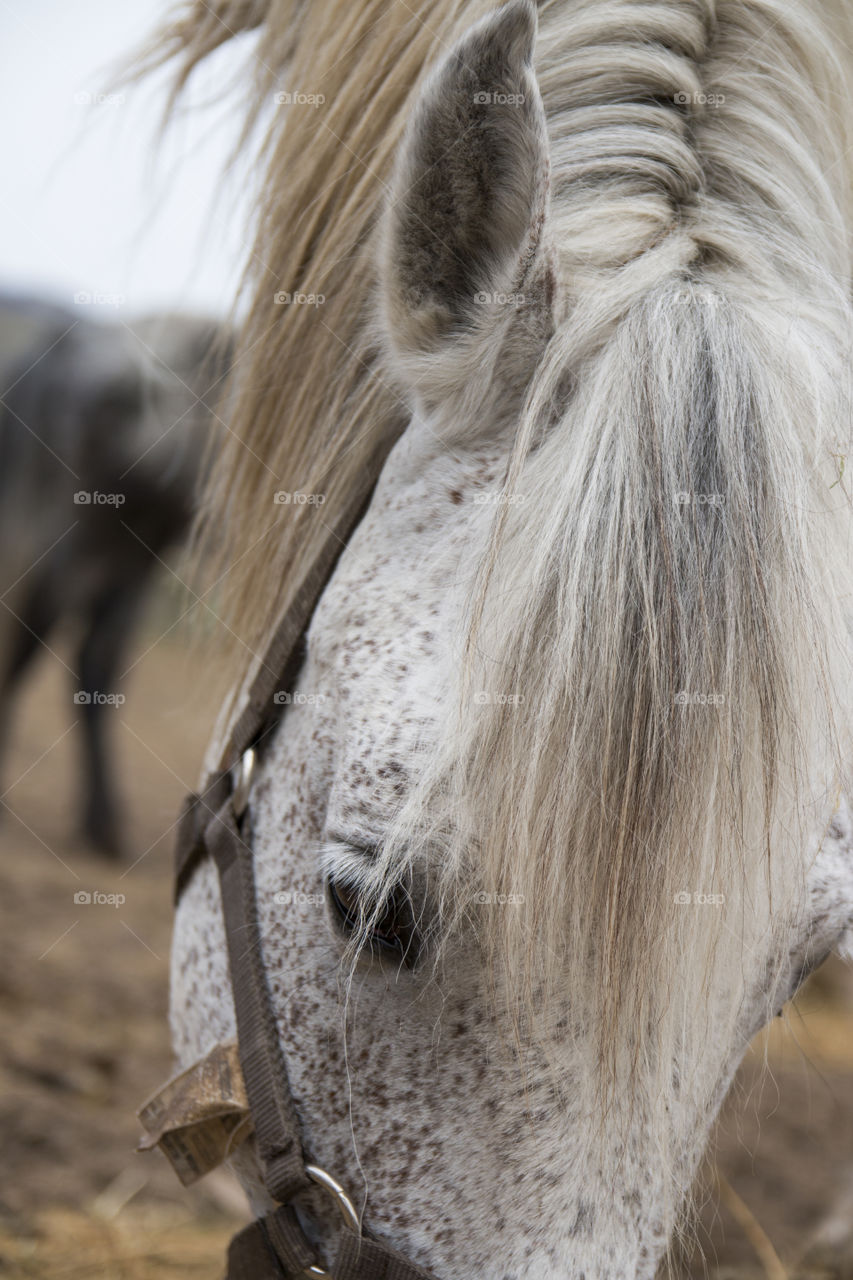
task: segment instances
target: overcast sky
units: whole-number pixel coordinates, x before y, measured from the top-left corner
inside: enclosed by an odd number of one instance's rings
[[[193,90],[192,102],[209,104],[205,110],[189,112],[161,143],[155,133],[165,96],[163,78],[141,89],[125,89],[118,97],[100,100],[113,64],[151,30],[176,0],[0,0],[0,105],[2,164],[0,183],[0,288],[36,290],[71,304],[76,293],[91,294],[99,306],[121,305],[128,316],[153,307],[180,305],[222,313],[233,298],[245,255],[245,225],[249,213],[246,173],[223,178],[222,170],[235,138],[238,109],[223,89],[252,50],[244,40],[218,57]]]

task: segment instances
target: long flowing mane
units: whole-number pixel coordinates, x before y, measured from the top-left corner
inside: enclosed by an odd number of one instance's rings
[[[265,172],[245,286],[252,305],[240,336],[228,436],[209,489],[203,526],[223,585],[222,607],[248,663],[288,604],[288,591],[333,523],[336,507],[388,449],[407,421],[408,410],[382,365],[371,322],[378,218],[402,127],[425,74],[465,28],[494,7],[488,0],[428,0],[414,8],[400,0],[365,0],[351,5],[335,0],[190,0],[147,50],[141,69],[172,61],[176,100],[196,65],[230,39],[254,32],[255,85],[247,103],[246,133],[280,89],[322,98],[321,106],[283,106],[275,115],[259,154]],[[618,0],[592,5],[583,0],[546,0],[541,4],[537,64],[552,140],[553,210],[563,289],[574,298],[606,293],[589,348],[631,301],[662,276],[731,246],[734,229],[716,191],[696,200],[712,169],[757,202],[780,209],[794,235],[812,237],[816,212],[835,239],[840,279],[847,247],[838,212],[849,208],[850,77],[836,61],[811,6],[772,0],[743,4],[704,0]],[[848,54],[853,19],[839,0],[825,0],[819,11]],[[272,503],[278,489],[323,493],[323,508]],[[322,308],[275,305],[280,292],[324,295]],[[772,175],[754,160],[763,150],[774,159]],[[716,106],[725,84],[729,102]]]
[[[552,145],[551,231],[557,254],[557,330],[533,382],[506,481],[530,501],[501,509],[482,581],[470,658],[525,695],[522,710],[495,703],[458,718],[388,848],[395,859],[434,840],[437,799],[469,797],[449,865],[459,904],[475,848],[477,883],[487,891],[519,890],[524,909],[497,917],[487,943],[519,974],[527,1005],[558,968],[600,966],[585,1010],[605,1030],[619,1023],[626,992],[642,991],[632,1023],[655,1028],[658,1086],[686,1036],[702,1037],[680,995],[699,991],[717,960],[721,913],[677,911],[676,892],[723,890],[753,908],[766,850],[801,849],[815,744],[830,738],[846,634],[839,583],[848,528],[843,465],[849,438],[851,165],[853,17],[845,6],[782,0],[555,0],[541,4],[536,60]],[[158,56],[177,58],[179,85],[205,55],[236,33],[257,28],[255,111],[278,89],[324,98],[322,104],[281,107],[263,147],[266,175],[247,281],[252,305],[242,334],[228,438],[209,490],[206,521],[227,587],[225,606],[250,666],[345,499],[387,452],[409,415],[375,335],[373,298],[379,217],[406,113],[425,74],[463,29],[493,6],[476,0],[431,0],[414,7],[386,0],[230,0],[192,5],[161,39]],[[275,490],[324,494],[323,506],[273,505]],[[322,307],[275,305],[276,292],[325,295]],[[678,695],[722,700],[681,706]],[[754,930],[768,925],[756,905]]]
[[[214,577],[222,577],[223,610],[237,635],[241,661],[251,662],[289,602],[288,593],[334,524],[336,511],[375,469],[407,422],[407,406],[379,365],[371,318],[375,263],[374,232],[407,107],[423,75],[470,20],[489,9],[488,3],[446,0],[416,6],[377,0],[350,5],[334,0],[263,0],[253,3],[228,0],[219,4],[194,3],[161,34],[142,67],[177,59],[176,93],[199,61],[235,35],[256,29],[256,83],[246,127],[273,102],[276,91],[320,97],[322,105],[281,105],[261,149],[265,175],[245,288],[251,304],[238,348],[229,433],[209,490],[200,538],[210,544]],[[276,491],[322,494],[323,505],[273,504]],[[323,295],[322,306],[275,305],[280,293]]]

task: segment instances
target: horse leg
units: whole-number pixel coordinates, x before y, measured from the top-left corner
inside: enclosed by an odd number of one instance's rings
[[[75,697],[80,709],[84,741],[84,807],[82,825],[86,837],[97,850],[111,857],[119,857],[122,848],[120,814],[116,784],[107,746],[105,713],[116,710],[116,676],[121,658],[137,614],[141,590],[139,580],[127,584],[107,586],[94,601],[88,615],[78,657],[80,685]]]
[[[49,574],[44,574],[26,597],[20,616],[10,612],[3,628],[7,642],[0,675],[0,770],[4,761],[10,731],[14,697],[17,687],[53,628],[61,611],[61,602]],[[5,791],[0,798],[0,807],[5,799]]]

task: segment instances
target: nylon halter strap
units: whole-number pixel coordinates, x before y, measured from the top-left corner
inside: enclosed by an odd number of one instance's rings
[[[351,500],[304,579],[278,627],[230,735],[218,771],[210,777],[201,793],[186,798],[177,829],[175,895],[177,900],[199,862],[212,857],[218,872],[238,1035],[239,1054],[265,1187],[278,1207],[234,1236],[229,1248],[227,1280],[294,1280],[298,1277],[330,1276],[337,1280],[434,1280],[428,1272],[361,1230],[355,1209],[335,1179],[305,1159],[299,1124],[279,1039],[261,949],[248,803],[253,764],[283,712],[273,695],[294,680],[304,654],[304,636],[313,611],[347,540],[365,511],[373,481]],[[295,1197],[318,1183],[335,1197],[343,1220],[332,1271],[323,1270],[292,1205]]]

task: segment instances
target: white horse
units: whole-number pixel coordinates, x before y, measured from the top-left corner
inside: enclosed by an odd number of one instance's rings
[[[248,552],[276,488],[329,498],[288,504],[290,557],[322,541],[360,411],[329,386],[360,365],[407,422],[315,612],[288,713],[266,750],[250,798],[263,958],[307,1153],[347,1185],[372,1230],[443,1280],[619,1280],[653,1276],[679,1225],[712,1122],[747,1043],[853,924],[853,827],[844,798],[851,694],[848,623],[851,511],[844,467],[851,427],[851,201],[847,176],[851,91],[840,15],[796,0],[555,0],[540,9],[518,0],[493,13],[447,1],[415,14],[403,4],[353,6],[310,68],[312,6],[218,6],[224,27],[268,26],[260,60],[328,103],[288,117],[283,153],[313,136],[339,168],[313,174],[310,203],[324,209],[345,166],[353,196],[336,214],[366,227],[381,196],[385,214],[368,253],[378,279],[372,320],[342,293],[367,236],[325,276],[264,275],[245,342],[242,436],[221,464],[214,519],[231,503],[232,552]],[[215,869],[200,864],[181,898],[174,937],[171,1021],[177,1057],[185,1066],[236,1032]],[[279,551],[266,540],[233,625],[243,637],[285,599]],[[343,363],[278,365],[258,339],[274,321]],[[269,199],[260,240],[291,237],[308,263],[318,237],[288,212],[286,175],[279,173],[280,229]],[[258,1213],[268,1208],[250,1143],[232,1161]],[[208,20],[180,29],[191,64],[225,37]],[[328,296],[329,307],[273,312],[274,287]],[[320,486],[286,458],[312,458],[306,407],[316,393]],[[344,323],[379,335],[368,356],[341,338]],[[417,66],[390,67],[389,47],[405,62],[404,30],[420,41]],[[384,120],[375,155],[362,146],[374,111]],[[342,445],[330,447],[330,404],[337,405]],[[284,19],[309,25],[283,39]]]

